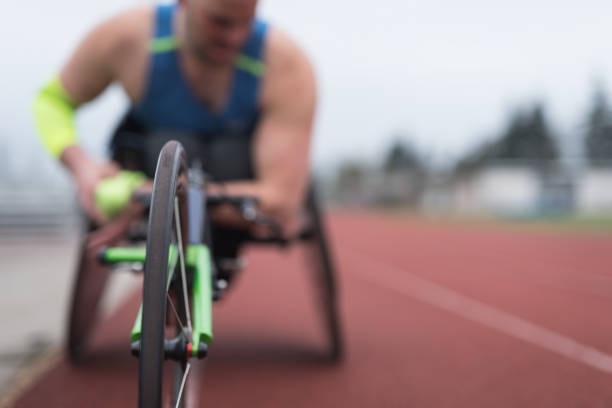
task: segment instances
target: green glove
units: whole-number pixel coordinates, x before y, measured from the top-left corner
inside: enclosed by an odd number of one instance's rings
[[[121,171],[117,176],[104,179],[97,184],[95,191],[95,199],[98,210],[106,217],[111,220],[117,217],[127,207],[130,202],[132,192],[139,187],[145,182],[146,177],[142,172],[130,171]]]

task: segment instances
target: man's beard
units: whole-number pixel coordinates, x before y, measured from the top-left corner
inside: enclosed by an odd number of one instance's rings
[[[200,41],[192,35],[193,31],[190,28],[188,23],[186,34],[186,39],[188,51],[201,63],[220,67],[227,66],[231,65],[232,61],[218,61],[210,57],[205,44],[201,41]]]

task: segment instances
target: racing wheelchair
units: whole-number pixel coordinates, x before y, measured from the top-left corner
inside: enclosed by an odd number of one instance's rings
[[[212,302],[221,298],[230,285],[239,263],[239,251],[243,246],[259,244],[280,246],[303,245],[308,247],[312,261],[311,273],[316,285],[318,307],[328,342],[330,361],[340,362],[344,354],[343,339],[338,304],[338,285],[320,205],[313,184],[308,189],[303,206],[306,223],[296,236],[285,237],[276,223],[258,212],[256,198],[206,194],[207,173],[198,160],[189,161],[183,145],[189,146],[188,151],[197,150],[191,137],[178,137],[181,142],[174,140],[166,142],[167,136],[150,136],[145,144],[150,151],[160,150],[155,166],[134,160],[135,147],[141,146],[140,133],[129,134],[128,142],[117,143],[117,132],[114,140],[113,158],[128,170],[144,169],[145,173],[154,174],[153,194],[131,194],[129,208],[108,225],[97,227],[90,222],[88,233],[82,243],[73,286],[68,320],[66,348],[71,361],[77,363],[86,358],[91,335],[100,317],[100,302],[111,272],[128,264],[131,270],[144,271],[142,303],[130,337],[131,353],[139,358],[139,407],[161,407],[171,401],[172,406],[185,406],[183,395],[192,361],[206,357],[212,338]],[[215,226],[210,217],[210,212],[219,205],[232,205],[248,223],[264,225],[275,233],[264,238],[254,236],[245,230],[231,230]],[[230,139],[236,142],[232,150],[242,152],[244,158],[235,162],[250,165],[244,139]],[[221,147],[207,146],[203,148],[211,156],[221,157],[228,144]],[[230,180],[237,175],[232,173],[217,171],[215,182]]]

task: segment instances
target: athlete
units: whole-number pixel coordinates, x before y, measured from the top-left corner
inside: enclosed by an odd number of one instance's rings
[[[35,100],[35,115],[41,139],[48,150],[64,164],[76,181],[79,199],[90,218],[100,225],[107,221],[96,207],[94,192],[100,180],[115,174],[125,163],[93,161],[77,143],[73,118],[76,109],[97,97],[112,83],[119,83],[132,103],[122,130],[113,137],[113,147],[135,152],[149,162],[158,155],[159,138],[172,139],[177,135],[191,134],[185,143],[188,156],[197,155],[196,151],[205,150],[204,167],[225,184],[209,184],[210,191],[257,197],[260,212],[272,217],[288,231],[295,228],[309,178],[309,150],[316,100],[316,85],[313,70],[306,56],[285,34],[255,17],[257,0],[178,0],[177,4],[141,7],[122,13],[98,25],[83,40],[57,76],[43,87]],[[214,216],[231,224],[231,209],[221,210]],[[191,150],[189,140],[197,142]],[[201,141],[204,148],[195,147]]]

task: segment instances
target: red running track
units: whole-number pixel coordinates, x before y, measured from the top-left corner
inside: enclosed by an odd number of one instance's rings
[[[227,298],[215,308],[215,339],[205,366],[200,366],[201,406],[300,407],[362,406],[367,407],[541,407],[612,406],[612,236],[465,226],[362,214],[335,213],[330,226],[341,279],[341,303],[347,341],[347,359],[337,367],[324,360],[324,340],[313,300],[312,283],[298,248],[285,252],[268,249],[252,250],[248,256],[250,263]],[[97,330],[92,356],[82,366],[73,367],[63,360],[45,375],[17,402],[16,407],[136,407],[137,361],[129,355],[127,338],[139,300],[135,296]]]

